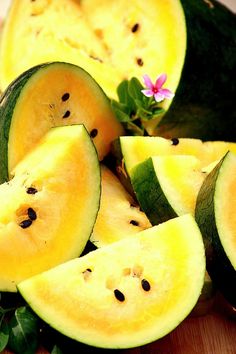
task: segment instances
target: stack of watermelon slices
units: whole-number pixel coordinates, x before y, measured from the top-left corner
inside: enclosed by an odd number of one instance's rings
[[[186,28],[182,9],[178,1],[172,0],[161,34],[168,34],[177,18],[183,31],[181,41],[173,41],[172,53],[180,53],[179,62],[169,62],[165,44],[161,45],[160,57],[164,69],[170,72],[169,81],[172,89],[179,87],[170,111],[157,128],[147,125],[147,132],[170,137],[127,137],[123,127],[116,119],[107,96],[114,96],[114,84],[109,78],[126,78],[127,65],[118,65],[115,49],[112,61],[95,56],[87,48],[78,55],[83,69],[71,61],[76,55],[63,59],[60,43],[55,51],[57,61],[33,66],[40,56],[26,57],[16,68],[14,52],[18,45],[27,48],[32,33],[18,42],[14,26],[10,25],[15,18],[20,33],[25,30],[23,18],[29,16],[37,36],[46,32],[39,26],[44,15],[58,7],[53,0],[49,9],[45,4],[33,3],[22,16],[16,18],[17,8],[23,4],[15,1],[4,29],[0,69],[2,86],[5,90],[0,100],[0,182],[0,196],[3,204],[0,210],[0,292],[19,292],[37,315],[60,332],[78,341],[97,347],[117,349],[135,347],[157,340],[171,331],[188,316],[203,293],[207,270],[214,283],[232,305],[236,307],[236,245],[235,238],[236,222],[234,213],[236,166],[236,143],[220,141],[203,142],[195,136],[205,139],[224,137],[231,137],[235,121],[229,116],[227,130],[219,117],[226,107],[229,114],[230,105],[217,105],[217,112],[201,104],[201,111],[195,104],[193,95],[188,95],[187,110],[183,99],[189,87],[186,77],[193,38],[201,38],[187,28],[190,40],[185,58]],[[230,13],[213,2],[213,11],[207,2],[198,6],[182,1],[187,23],[196,17],[202,24],[209,15],[220,19],[222,24],[233,20]],[[116,173],[125,184],[123,186],[103,159],[111,150],[112,145],[116,160]],[[143,34],[136,38],[140,12],[137,8],[132,17],[135,23],[126,25],[135,39],[142,42]],[[184,111],[183,127],[177,119],[176,129],[169,120],[173,110],[178,115]],[[225,51],[223,61],[227,70],[221,82],[228,83],[230,66]],[[88,240],[99,248],[80,257]],[[145,67],[154,70],[148,59],[153,44],[145,48]],[[100,69],[103,59],[113,76],[103,75]],[[204,100],[209,94],[203,88],[206,77],[200,86],[199,97]],[[71,15],[77,5],[67,2],[64,9]],[[135,73],[143,69],[143,59],[137,58]],[[162,2],[150,1],[150,9],[166,5]],[[192,115],[200,112],[203,118],[193,124]],[[88,37],[87,23],[80,23]],[[232,33],[223,36],[231,44]],[[90,59],[85,64],[84,53],[88,51]],[[214,114],[216,118],[215,129],[210,123]],[[92,38],[102,36],[95,28]],[[193,137],[189,138],[174,138],[173,134]],[[113,45],[113,38],[107,37],[108,44]],[[78,46],[73,42],[72,48],[77,53]],[[89,13],[90,1],[88,7],[80,10]],[[114,72],[114,62],[120,69]],[[121,1],[120,12],[126,3]],[[231,93],[235,87],[227,85]],[[64,40],[71,45],[71,38]],[[181,72],[185,56],[184,72]],[[108,33],[104,26],[102,34]],[[103,88],[92,78],[91,73]],[[148,11],[146,19],[152,17]],[[11,84],[9,78],[15,79]]]
[[[10,86],[2,97],[1,105],[2,133],[1,147],[5,154],[1,179],[8,175],[11,179],[1,185],[0,193],[4,202],[0,215],[2,225],[0,243],[0,281],[1,291],[19,291],[37,314],[52,326],[68,336],[91,345],[109,348],[122,348],[138,346],[160,338],[175,328],[190,312],[198,300],[203,283],[205,271],[205,256],[201,233],[193,217],[187,214],[152,228],[145,214],[139,210],[138,204],[125,190],[114,175],[104,166],[102,170],[102,194],[99,209],[100,187],[99,157],[104,146],[99,140],[108,144],[110,137],[102,127],[106,124],[104,120],[113,118],[106,98],[100,88],[85,71],[71,64],[55,62],[33,68],[22,75]],[[92,94],[91,87],[95,91],[93,95],[101,100],[97,113],[98,117],[105,113],[105,117],[101,122],[88,112],[84,119],[84,125],[80,125],[81,116],[75,114],[76,99],[83,113]],[[91,240],[101,248],[77,259],[91,234]],[[50,78],[55,78],[55,89],[48,94],[47,87]],[[75,94],[77,85],[83,88],[83,101]],[[123,128],[116,122],[117,129],[114,134],[119,135]],[[34,121],[40,124],[33,130],[29,126]],[[31,140],[22,138],[22,130],[27,137],[32,133]],[[19,154],[18,162],[14,163],[15,152]],[[194,282],[191,274],[197,274]],[[97,134],[91,134],[96,128]]]
[[[1,185],[0,193],[5,201],[0,216],[2,224],[0,250],[1,268],[0,279],[1,291],[19,291],[35,312],[46,322],[67,336],[90,345],[106,348],[128,348],[142,345],[158,339],[170,332],[189,314],[196,304],[202,291],[205,275],[205,259],[204,238],[209,273],[230,302],[235,306],[234,271],[235,250],[232,200],[235,196],[233,185],[236,169],[235,144],[223,142],[204,142],[194,139],[167,139],[156,137],[121,137],[113,143],[123,167],[117,165],[117,171],[124,173],[133,190],[133,197],[129,194],[110,170],[99,163],[99,143],[96,147],[96,135],[91,134],[91,117],[89,113],[83,125],[76,121],[65,120],[62,113],[69,112],[72,116],[75,103],[74,82],[84,87],[84,93],[91,94],[87,87],[93,86],[97,97],[101,96],[102,103],[106,101],[100,88],[85,71],[71,64],[56,62],[34,68],[20,76],[8,89],[2,97],[2,128],[9,127],[1,142],[6,158],[1,176],[10,176],[10,180]],[[36,121],[41,114],[43,130],[39,126],[35,135],[25,144],[18,126],[27,127],[30,120]],[[46,107],[40,103],[50,76],[61,82],[61,87],[57,86]],[[89,238],[99,249],[78,258]],[[16,147],[20,145],[23,158],[14,166],[11,159]],[[93,120],[101,140],[112,139],[101,129],[99,121]],[[221,203],[224,203],[225,215],[220,225],[212,222],[220,217]],[[222,267],[227,268],[227,277],[218,277]],[[33,94],[36,105],[25,99]],[[116,121],[118,137],[122,128]],[[223,187],[225,191],[223,199],[219,192]],[[102,185],[100,185],[100,165],[102,170]],[[80,102],[82,113],[85,100]],[[102,104],[98,108],[104,109]]]

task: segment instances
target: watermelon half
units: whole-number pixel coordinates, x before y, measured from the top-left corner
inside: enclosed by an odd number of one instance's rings
[[[81,257],[21,282],[18,286],[20,292],[32,308],[42,319],[62,333],[76,340],[96,347],[113,348],[126,348],[140,346],[162,337],[174,329],[190,312],[198,300],[203,284],[205,272],[205,256],[203,243],[200,231],[192,215],[187,214],[154,227],[143,231],[136,236],[122,240],[89,253]]]

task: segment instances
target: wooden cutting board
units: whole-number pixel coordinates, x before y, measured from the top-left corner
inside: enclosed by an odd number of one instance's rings
[[[221,315],[216,313],[212,313],[208,315],[200,318],[191,318],[184,321],[175,331],[158,341],[143,347],[122,352],[122,354],[236,354],[236,322],[232,320],[226,319]]]
[[[190,317],[185,320],[171,333],[158,341],[142,347],[123,351],[122,354],[236,354],[236,313],[218,294],[214,304],[207,315],[196,317]]]

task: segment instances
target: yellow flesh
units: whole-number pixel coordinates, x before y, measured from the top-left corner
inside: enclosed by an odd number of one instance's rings
[[[225,159],[221,167],[219,175],[217,181],[215,194],[214,198],[215,212],[216,216],[215,217],[217,223],[217,227],[220,239],[226,253],[231,263],[236,271],[236,215],[235,211],[236,199],[236,155],[230,153]]]
[[[83,342],[97,346],[117,348],[138,346],[161,337],[176,327],[188,314],[195,304],[200,294],[205,272],[205,263],[204,248],[201,235],[193,218],[189,214],[141,232],[136,236],[123,240],[90,253],[83,257],[63,265],[19,284],[19,290],[35,311],[45,320],[63,333]],[[114,295],[114,289],[119,289],[125,296],[125,301],[119,302]],[[141,279],[147,279],[151,286],[150,291],[144,291],[141,285]],[[85,271],[90,268],[91,272]]]
[[[234,151],[236,154],[236,143],[225,142],[221,141],[215,141],[203,142],[198,139],[180,138],[178,145],[173,145],[171,140],[160,137],[136,137],[126,136],[120,138],[121,148],[125,163],[126,168],[128,172],[137,164],[152,156],[173,155],[193,155],[201,161],[201,167],[205,167],[214,161],[223,157],[228,150]]]
[[[68,125],[84,123],[89,133],[94,129],[98,129],[98,133],[94,140],[100,159],[109,152],[111,141],[122,133],[122,129],[112,114],[109,104],[103,94],[88,74],[82,70],[72,66],[58,63],[51,65],[40,70],[31,78],[25,86],[16,104],[11,123],[8,147],[8,155],[9,173],[14,167],[25,155],[51,127],[56,126]],[[67,101],[63,102],[61,98],[65,93],[69,93],[70,97]],[[70,112],[69,118],[62,118],[66,111]]]
[[[90,234],[95,220],[99,202],[99,168],[95,150],[83,126],[69,126],[53,129],[47,134],[40,145],[17,166],[14,171],[15,176],[11,181],[0,186],[0,198],[1,202],[0,213],[0,290],[15,291],[15,284],[24,279],[77,256],[81,253]],[[33,208],[37,214],[37,218],[30,227],[23,229],[19,225],[23,220],[28,219],[27,211],[29,207]],[[33,195],[27,193],[27,188],[33,186],[39,191]]]
[[[154,157],[152,158],[155,171],[162,190],[166,197],[169,203],[178,215],[183,215],[186,213],[190,213],[194,215],[196,200],[198,192],[205,177],[205,174],[201,172],[201,161],[190,155],[171,155],[169,156]]]
[[[79,65],[89,72],[96,80],[110,97],[116,97],[116,88],[123,79],[135,76],[140,79],[146,72],[154,81],[160,73],[167,73],[168,77],[166,86],[174,91],[178,84],[185,56],[186,41],[185,17],[179,0],[153,0],[128,2],[124,0],[115,1],[107,0],[96,1],[92,0],[81,1],[69,0],[40,0],[35,2],[26,0],[14,0],[4,31],[2,47],[2,55],[0,59],[0,70],[1,88],[5,88],[11,81],[28,68],[40,63],[50,61],[64,61]],[[131,32],[135,24],[140,24],[137,32]],[[138,65],[137,59],[142,59],[143,66]]]
[[[117,178],[109,169],[102,165],[102,189],[100,206],[98,214],[91,238],[91,240],[96,246],[100,247],[109,244],[125,237],[129,237],[147,228],[151,227],[151,225],[145,214],[140,210],[131,196],[127,192]],[[133,222],[138,223],[135,226]]]

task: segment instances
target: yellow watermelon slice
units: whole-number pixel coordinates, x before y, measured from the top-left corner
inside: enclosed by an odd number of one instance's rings
[[[204,279],[205,271],[205,254],[201,234],[193,217],[188,214],[141,232],[136,236],[122,240],[97,250],[22,282],[18,286],[19,291],[37,314],[53,327],[69,337],[96,347],[113,348],[125,348],[139,346],[157,339],[172,331],[190,312],[196,303],[200,294]]]

